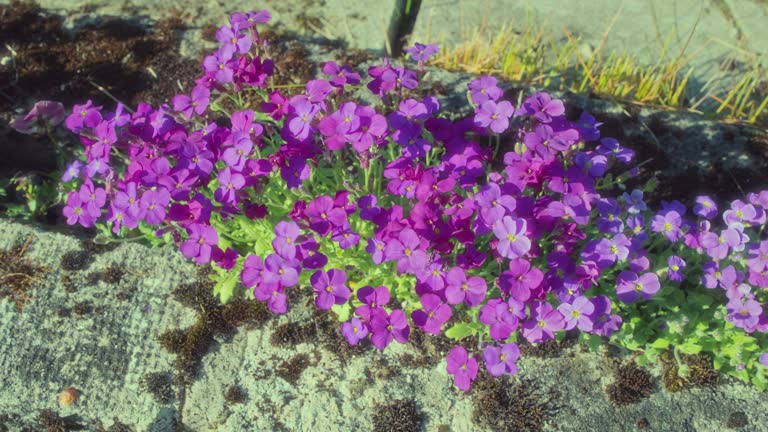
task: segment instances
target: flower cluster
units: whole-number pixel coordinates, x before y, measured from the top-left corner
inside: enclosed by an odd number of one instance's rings
[[[586,112],[576,121],[567,119],[563,102],[540,91],[515,107],[493,77],[483,76],[467,85],[475,115],[451,122],[434,96],[416,97],[424,64],[438,47],[418,44],[408,51],[418,70],[386,61],[363,74],[331,61],[321,69],[330,78],[310,80],[299,94],[287,95],[271,86],[272,60],[265,58],[256,25],[270,20],[265,10],[235,15],[216,33],[221,47],[203,62],[203,74],[189,93],[174,96],[172,106],[140,104],[134,113],[119,105],[113,113],[88,103],[76,106],[65,123],[85,146],[85,159],[69,165],[63,181],[79,181],[78,189],[70,193],[64,211],[68,223],[91,227],[104,217],[114,235],[137,229],[176,244],[184,256],[202,264],[213,262],[220,270],[217,292],[226,300],[238,281],[276,314],[287,311],[287,290],[311,288],[317,309],[332,309],[342,318],[341,332],[351,345],[369,339],[376,348],[406,342],[414,328],[435,336],[445,331],[449,337],[477,336],[486,369],[494,376],[517,373],[518,337],[530,343],[545,342],[576,328],[587,337],[617,337],[625,323],[634,330],[640,303],[651,305],[662,316],[676,306],[665,301],[665,295],[685,296],[688,285],[724,290],[727,322],[747,333],[768,331],[762,288],[768,287],[768,240],[760,240],[768,206],[768,191],[732,203],[718,227],[716,204],[708,197],[699,198],[690,218],[681,202],[664,203],[660,211],[651,213],[639,188],[611,198],[610,194],[638,172],[631,165],[635,154],[614,139],[600,136],[600,124]],[[479,371],[476,357],[458,346],[448,354],[447,365],[457,387],[467,390]],[[366,89],[379,97],[382,104],[371,106],[345,99],[345,95]],[[645,335],[647,344],[667,330],[661,326]],[[223,123],[211,122],[211,112],[228,119]]]

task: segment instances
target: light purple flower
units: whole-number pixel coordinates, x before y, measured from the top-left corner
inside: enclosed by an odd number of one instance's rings
[[[455,346],[448,354],[447,359],[447,372],[454,377],[454,385],[465,392],[469,391],[471,383],[477,376],[478,368],[477,360],[473,357],[469,357],[466,349],[461,346]]]
[[[531,307],[531,316],[529,320],[523,323],[522,330],[523,335],[530,343],[535,343],[554,338],[554,332],[564,329],[564,319],[561,313],[554,309],[550,303],[545,301],[538,303]]]
[[[298,274],[300,266],[299,261],[295,259],[288,259],[276,254],[269,254],[264,261],[264,271],[262,275],[262,283],[269,285],[279,285],[285,288],[292,287],[298,283]]]
[[[674,255],[669,257],[667,261],[668,265],[668,271],[669,279],[673,281],[683,281],[683,275],[682,270],[686,268],[686,262],[679,256]]]
[[[639,276],[636,273],[628,271],[622,271],[617,278],[617,288],[616,292],[619,299],[625,303],[633,303],[641,297],[646,300],[651,299],[656,292],[658,292],[661,286],[657,274],[649,272]]]
[[[520,320],[526,318],[525,304],[511,297],[506,303],[501,299],[493,299],[481,308],[478,320],[482,323],[489,326],[490,335],[493,339],[501,341],[506,340],[517,328]]]
[[[295,257],[296,253],[296,241],[300,233],[300,228],[295,222],[281,221],[276,224],[274,231],[276,235],[272,242],[272,246],[277,253],[282,256],[289,259]]]
[[[536,119],[543,123],[548,123],[552,122],[553,117],[561,116],[566,112],[562,101],[558,99],[552,99],[548,93],[542,92],[538,92],[526,99],[523,103],[522,108],[525,114],[533,116]]]
[[[499,348],[495,346],[490,346],[484,350],[484,358],[487,370],[493,376],[500,376],[506,373],[507,374],[513,375],[517,373],[516,361],[520,358],[520,351],[518,347],[515,343],[508,343]]]
[[[510,102],[506,101],[502,101],[498,103],[489,100],[480,104],[476,111],[474,118],[474,122],[476,126],[484,128],[489,127],[495,133],[500,134],[506,131],[509,126],[509,119],[514,114],[514,109]]]
[[[423,44],[416,42],[413,47],[406,48],[404,51],[410,54],[410,58],[415,61],[419,62],[423,62],[427,61],[430,57],[438,53],[439,48],[437,44]]]
[[[712,219],[717,216],[717,206],[715,202],[708,196],[698,196],[696,199],[696,203],[693,208],[693,211],[695,215],[702,217],[706,219]]]
[[[398,261],[397,265],[398,273],[415,273],[423,269],[427,264],[427,255],[421,248],[421,242],[420,238],[412,228],[406,228],[400,231],[397,239],[391,239],[386,243],[385,256],[388,261],[394,260]]]
[[[562,314],[565,320],[565,330],[570,330],[576,327],[585,332],[590,332],[593,328],[593,322],[591,316],[594,312],[595,308],[590,299],[583,296],[577,296],[569,303],[563,303],[558,307],[558,311]]]
[[[452,267],[446,274],[447,285],[445,291],[446,300],[450,304],[458,304],[464,301],[470,307],[474,307],[480,304],[484,300],[487,289],[487,284],[483,278],[475,276],[467,278],[463,269],[459,267]]]
[[[368,335],[368,331],[367,327],[363,324],[361,320],[353,316],[349,322],[346,322],[341,325],[341,332],[348,342],[352,346],[356,345],[359,341],[363,339]]]
[[[428,293],[421,296],[420,300],[422,308],[413,311],[411,315],[413,322],[425,332],[431,334],[436,335],[440,333],[442,325],[448,321],[452,314],[451,307],[443,303],[438,295]]]
[[[489,76],[482,76],[479,78],[474,80],[468,84],[468,89],[469,89],[472,102],[477,105],[490,100],[495,101],[499,99],[503,94],[503,91],[498,87],[496,78]]]
[[[204,264],[209,262],[211,258],[212,248],[218,244],[218,235],[215,229],[209,225],[199,224],[192,224],[187,229],[189,238],[181,244],[180,250],[184,256],[191,259],[195,259],[198,264]]]
[[[503,257],[511,259],[521,258],[531,247],[531,243],[526,234],[527,225],[525,219],[508,216],[504,216],[502,219],[493,224],[493,231],[495,235],[499,240],[497,247],[498,254]]]

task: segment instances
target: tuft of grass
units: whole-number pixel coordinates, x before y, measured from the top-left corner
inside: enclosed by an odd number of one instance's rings
[[[448,47],[443,37],[441,53],[432,60],[433,65],[450,70],[464,71],[473,74],[493,74],[515,82],[522,82],[545,88],[600,96],[640,104],[672,109],[682,109],[702,113],[716,118],[758,124],[768,124],[768,82],[765,78],[765,70],[755,63],[738,79],[732,80],[730,85],[717,91],[700,91],[695,94],[689,85],[694,69],[690,63],[706,46],[686,55],[697,24],[692,28],[684,45],[677,55],[671,55],[669,48],[674,35],[671,31],[663,41],[661,51],[654,64],[645,64],[630,52],[606,52],[605,44],[619,11],[607,28],[598,47],[593,50],[586,49],[582,40],[565,28],[560,35],[550,31],[546,32],[527,20],[517,32],[510,22],[496,30],[490,31],[484,23],[470,32],[462,31],[464,42]],[[430,40],[429,33],[423,40]]]

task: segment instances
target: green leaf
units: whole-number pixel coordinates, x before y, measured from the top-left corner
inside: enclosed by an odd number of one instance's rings
[[[677,346],[677,349],[681,352],[685,354],[694,355],[692,354],[697,354],[702,351],[702,346],[693,342],[689,341]]]
[[[456,324],[446,331],[446,336],[449,338],[458,340],[468,336],[477,334],[482,328],[482,325],[478,323],[460,323]]]
[[[672,342],[668,339],[663,338],[659,338],[652,342],[652,343],[648,345],[653,348],[662,350],[668,348],[671,343]]]
[[[351,315],[352,308],[349,303],[345,303],[341,305],[334,304],[331,309],[331,310],[337,314],[339,322],[344,322],[348,321]]]
[[[214,295],[218,295],[222,303],[227,303],[232,297],[234,293],[234,290],[238,280],[238,276],[237,272],[232,272],[234,273],[220,280],[215,284],[214,289]]]

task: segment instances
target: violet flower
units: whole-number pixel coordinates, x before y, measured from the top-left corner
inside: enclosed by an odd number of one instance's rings
[[[589,299],[583,296],[577,296],[569,303],[563,303],[558,307],[558,311],[562,314],[565,320],[565,330],[570,330],[576,327],[585,332],[590,332],[593,328],[593,322],[591,316],[595,312],[595,307]]]
[[[454,385],[465,392],[469,391],[471,383],[477,376],[478,366],[476,359],[473,357],[469,357],[465,348],[461,346],[456,346],[450,350],[446,358],[447,364],[447,372],[453,376]]]
[[[423,44],[416,42],[413,47],[406,48],[404,51],[409,54],[411,59],[418,62],[423,62],[427,61],[430,57],[438,53],[439,48],[437,44]]]
[[[544,274],[540,269],[531,266],[529,261],[522,259],[512,259],[509,263],[509,270],[501,273],[498,283],[500,289],[502,293],[522,302],[527,302],[537,290],[544,279]]]
[[[430,334],[437,335],[440,333],[442,325],[446,323],[450,318],[452,314],[450,306],[444,304],[438,295],[428,293],[421,296],[420,300],[422,308],[413,311],[411,315],[413,322],[425,332]]]
[[[182,243],[180,249],[182,253],[186,258],[195,259],[198,264],[205,264],[209,262],[211,258],[212,248],[218,244],[219,238],[216,230],[212,226],[201,224],[192,224],[186,230],[189,236],[187,240]]]
[[[533,117],[543,123],[548,123],[552,122],[553,118],[565,114],[565,109],[561,100],[551,98],[550,94],[543,92],[539,92],[527,98],[523,103],[522,109],[525,114]]]
[[[508,339],[517,328],[520,320],[526,318],[525,304],[512,298],[507,301],[498,298],[489,300],[481,309],[478,320],[482,323],[489,326],[490,335],[493,339],[501,341]]]
[[[661,286],[658,277],[655,273],[645,273],[639,276],[635,273],[630,271],[622,271],[617,278],[617,287],[616,292],[619,299],[623,302],[628,304],[636,301],[641,297],[646,300],[650,300],[656,292],[658,292]]]
[[[173,99],[174,110],[183,114],[186,119],[191,119],[193,112],[201,116],[206,110],[210,101],[210,89],[200,86],[196,86],[192,91],[190,96],[182,95],[184,94],[176,95]]]
[[[345,284],[347,280],[347,276],[345,272],[339,269],[332,268],[327,273],[323,270],[319,270],[312,274],[310,281],[317,296],[315,300],[316,307],[322,310],[330,309],[335,304],[339,305],[346,303],[351,294],[350,290]]]
[[[510,102],[506,101],[502,101],[498,103],[489,100],[480,104],[476,111],[474,118],[475,125],[482,128],[490,127],[491,131],[497,134],[503,134],[509,126],[509,120],[514,113],[514,109]]]
[[[535,343],[554,338],[554,332],[564,329],[564,319],[560,312],[553,308],[549,302],[539,302],[531,307],[531,316],[529,320],[523,323],[522,330],[522,334],[530,343]]]
[[[527,225],[525,219],[508,216],[504,216],[502,219],[493,224],[493,231],[495,235],[499,240],[497,247],[497,252],[505,258],[514,259],[521,257],[532,248],[530,240],[526,235]]]
[[[374,288],[370,286],[363,286],[357,292],[358,300],[364,304],[355,308],[355,313],[364,320],[370,322],[374,314],[379,311],[383,311],[383,307],[390,301],[390,293],[387,287],[381,286]]]
[[[478,306],[484,300],[487,289],[487,284],[483,278],[475,276],[468,278],[462,268],[458,267],[454,267],[446,272],[446,282],[445,295],[448,303],[453,305],[465,302],[470,307]]]
[[[506,374],[513,375],[517,373],[516,361],[520,358],[520,351],[518,347],[515,343],[508,343],[500,347],[490,346],[484,350],[483,354],[487,370],[491,375],[497,377]]]
[[[498,87],[496,78],[489,76],[481,76],[481,77],[472,81],[468,85],[471,99],[474,104],[478,105],[489,100],[494,101],[498,100],[503,94],[503,91]]]
[[[342,323],[341,328],[341,333],[352,347],[358,343],[368,335],[368,329],[361,320],[355,317],[351,317],[350,321]]]
[[[383,350],[394,340],[403,343],[407,343],[410,330],[405,313],[399,309],[394,309],[388,315],[382,308],[374,313],[370,320],[371,336],[371,340],[374,346],[378,349]]]
[[[670,280],[675,281],[682,281],[684,276],[682,270],[686,268],[686,262],[679,256],[674,255],[669,257],[667,261],[668,265],[668,275]]]

